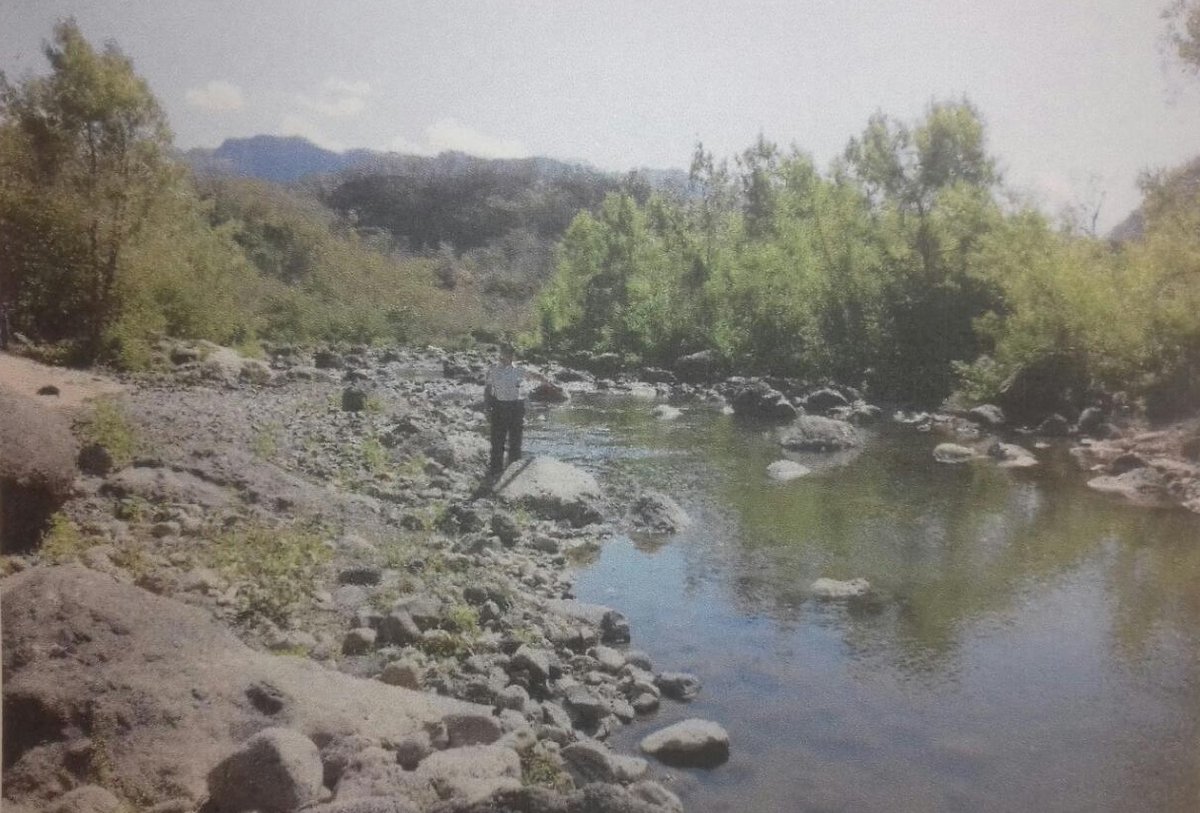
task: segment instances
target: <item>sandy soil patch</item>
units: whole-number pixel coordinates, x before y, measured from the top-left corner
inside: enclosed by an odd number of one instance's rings
[[[122,393],[126,388],[115,379],[94,372],[49,366],[22,357],[0,352],[0,386],[17,393],[32,398],[50,408],[65,412],[75,412],[88,400],[104,395]],[[44,387],[57,387],[58,394],[37,395]]]

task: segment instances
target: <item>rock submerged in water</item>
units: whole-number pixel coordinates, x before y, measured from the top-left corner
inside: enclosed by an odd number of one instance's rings
[[[966,418],[976,424],[981,426],[995,428],[1003,425],[1006,421],[1004,411],[999,407],[992,404],[982,404],[971,409],[966,413]]]
[[[1000,468],[1026,468],[1038,465],[1038,460],[1031,452],[1017,445],[997,442],[988,448],[988,455],[997,461]]]
[[[871,589],[869,581],[864,578],[859,578],[843,581],[827,578],[820,578],[813,582],[810,589],[814,597],[823,600],[844,600],[864,597],[870,593]]]
[[[714,722],[695,718],[690,718],[648,735],[640,743],[641,750],[667,764],[682,767],[715,767],[728,760],[730,748],[729,736],[723,727]]]
[[[968,447],[952,443],[943,443],[936,446],[933,452],[933,457],[937,462],[949,464],[959,464],[968,462],[976,457],[974,450]]]
[[[861,445],[861,436],[853,425],[847,422],[820,416],[805,415],[797,417],[793,423],[779,430],[778,439],[780,444],[786,448],[797,451],[810,451],[827,452],[853,448]]]
[[[691,524],[691,518],[677,502],[669,496],[656,491],[646,491],[637,497],[631,509],[631,515],[639,529],[653,533],[662,533],[667,534],[676,533]]]
[[[682,412],[678,408],[668,405],[663,404],[656,406],[653,410],[653,414],[659,419],[665,421],[675,420],[681,416]]]
[[[783,459],[771,463],[767,468],[767,474],[772,479],[781,482],[785,482],[809,475],[811,472],[810,468],[791,460]]]
[[[1099,492],[1118,496],[1133,504],[1144,507],[1166,507],[1176,504],[1167,489],[1167,479],[1157,470],[1149,466],[1143,466],[1125,471],[1121,474],[1100,476],[1087,482],[1088,487]]]
[[[677,672],[666,672],[660,674],[654,679],[654,683],[666,697],[682,702],[690,702],[697,697],[701,689],[701,682],[698,677],[689,673]]]

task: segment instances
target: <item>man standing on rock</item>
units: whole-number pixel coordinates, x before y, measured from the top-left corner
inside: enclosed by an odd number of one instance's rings
[[[514,364],[515,353],[513,347],[506,343],[500,347],[499,363],[491,367],[486,374],[484,393],[490,420],[490,439],[491,443],[489,475],[495,477],[504,471],[504,454],[506,443],[508,448],[508,464],[520,459],[522,451],[523,423],[525,410],[524,389],[523,385],[526,378],[531,378],[542,383],[550,383],[549,379],[542,375]]]

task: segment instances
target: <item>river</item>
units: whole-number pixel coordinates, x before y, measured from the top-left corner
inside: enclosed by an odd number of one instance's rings
[[[1038,451],[1038,468],[1006,471],[987,461],[955,466],[934,462],[930,451],[942,438],[893,424],[872,429],[858,455],[793,457],[814,469],[810,476],[780,485],[765,474],[781,450],[759,427],[744,426],[712,406],[690,405],[674,422],[656,419],[649,400],[592,395],[530,419],[528,450],[575,462],[610,482],[636,481],[674,496],[695,521],[674,537],[616,538],[578,575],[578,598],[613,605],[630,618],[635,646],[651,653],[658,669],[691,671],[704,682],[700,698],[686,705],[665,701],[657,714],[623,729],[612,744],[631,751],[649,731],[688,716],[716,720],[731,734],[732,759],[714,770],[670,770],[668,783],[691,811],[1200,811],[1200,518],[1185,512],[1137,510],[1088,491],[1062,446]],[[872,601],[850,605],[816,601],[808,593],[813,579],[866,577],[875,589]]]

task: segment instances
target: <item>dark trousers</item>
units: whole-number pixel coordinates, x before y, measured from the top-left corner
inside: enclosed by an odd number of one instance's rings
[[[507,441],[509,465],[521,457],[525,404],[524,400],[512,401],[502,401],[496,400],[493,404],[490,414],[491,421],[490,432],[491,449],[490,458],[490,473],[497,474],[504,470],[504,452]]]

